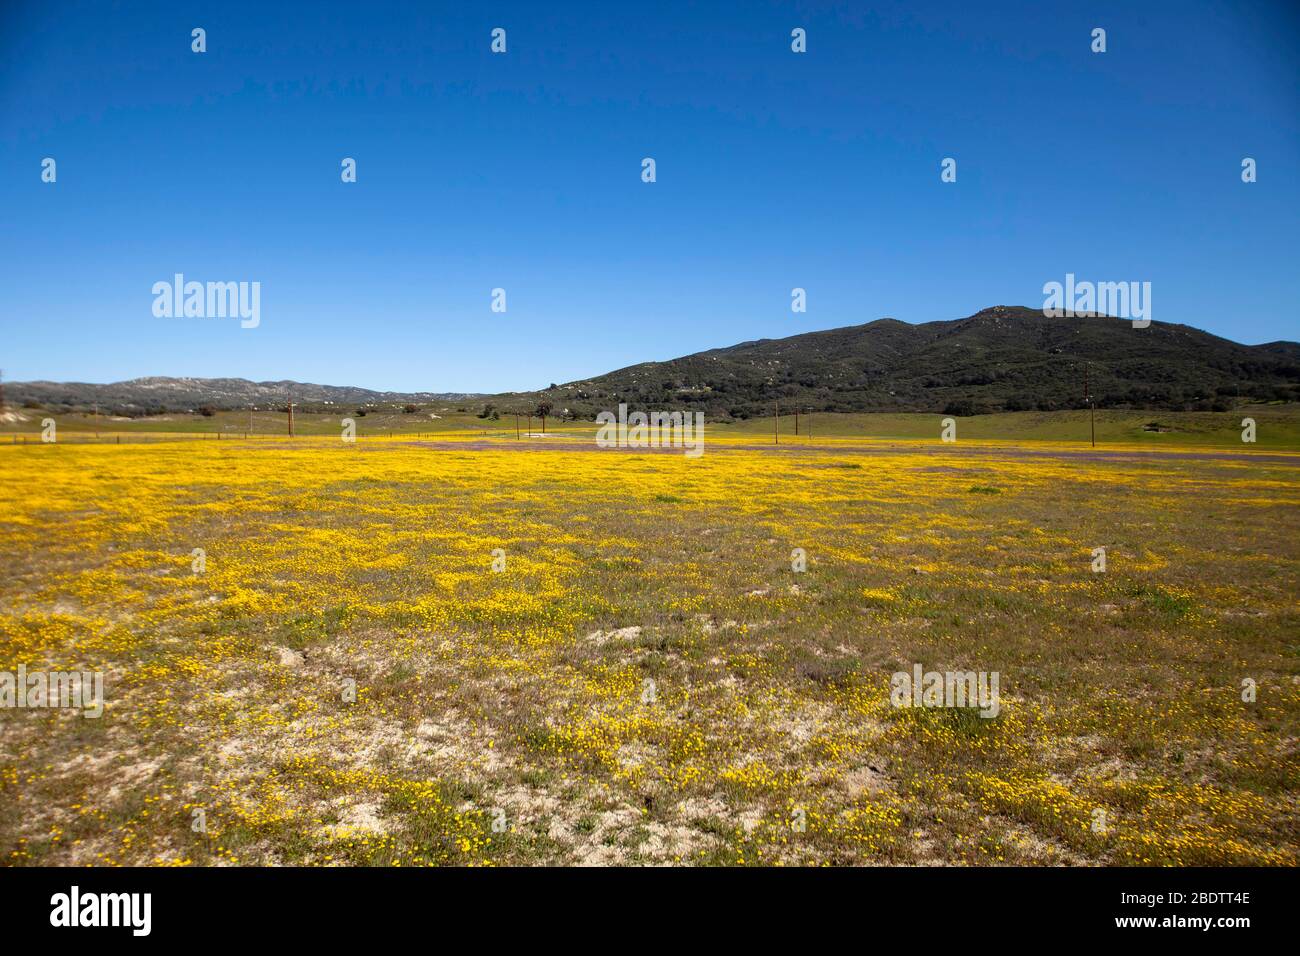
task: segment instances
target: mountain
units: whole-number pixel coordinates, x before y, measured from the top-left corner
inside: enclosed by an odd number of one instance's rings
[[[6,383],[8,401],[83,407],[98,403],[102,412],[133,415],[203,408],[241,408],[282,404],[290,397],[302,407],[375,403],[475,402],[520,412],[546,400],[558,415],[587,418],[625,402],[632,408],[703,411],[709,420],[767,415],[776,399],[782,407],[829,411],[917,411],[972,414],[986,411],[1075,408],[1084,406],[1085,382],[1098,407],[1225,409],[1238,399],[1300,401],[1300,344],[1286,340],[1248,347],[1185,325],[1157,322],[1136,330],[1129,321],[1105,316],[1046,318],[1039,309],[998,305],[965,318],[914,325],[889,318],[854,326],[742,343],[660,362],[648,362],[541,391],[486,395],[470,393],[401,393],[283,381],[255,383],[244,379],[144,378],[104,385],[42,382]]]
[[[19,403],[33,402],[45,407],[61,405],[76,408],[88,408],[97,403],[102,412],[123,415],[142,415],[170,411],[187,411],[202,408],[229,409],[283,405],[292,397],[294,402],[305,407],[328,405],[363,405],[367,403],[417,403],[472,400],[482,397],[471,393],[408,393],[384,392],[349,386],[332,386],[290,381],[254,382],[240,378],[193,378],[147,377],[109,384],[65,383],[42,381],[4,383],[7,401]]]
[[[579,416],[625,402],[635,408],[703,410],[709,418],[770,415],[774,398],[784,407],[828,411],[920,411],[970,414],[985,411],[1084,407],[1085,377],[1091,397],[1099,407],[1129,406],[1168,409],[1228,407],[1232,399],[1300,400],[1300,344],[1283,341],[1248,347],[1185,325],[1157,322],[1135,329],[1130,321],[1106,316],[1048,318],[1038,309],[997,305],[965,318],[914,325],[887,318],[861,325],[742,343],[661,362],[647,362],[545,391],[546,400]]]

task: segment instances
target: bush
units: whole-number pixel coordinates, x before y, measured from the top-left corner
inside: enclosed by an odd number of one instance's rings
[[[967,399],[962,399],[946,404],[943,414],[963,417],[984,414],[988,414],[992,411],[987,405]]]

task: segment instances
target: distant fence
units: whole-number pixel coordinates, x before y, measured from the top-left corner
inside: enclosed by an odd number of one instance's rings
[[[59,430],[56,442],[43,442],[40,431],[0,433],[0,447],[7,445],[82,444],[135,444],[196,441],[241,441],[279,443],[328,440],[338,443],[339,435],[335,432],[315,432],[290,436],[284,433],[228,432],[94,432]],[[356,441],[394,440],[399,441],[444,439],[515,438],[514,433],[501,430],[479,430],[428,432],[405,432],[384,430],[368,434],[359,432],[355,437]]]
[[[56,442],[44,442],[40,432],[0,434],[0,445],[81,444],[116,444],[208,440],[288,440],[288,436],[280,435],[229,433],[155,432],[88,432],[59,430]]]

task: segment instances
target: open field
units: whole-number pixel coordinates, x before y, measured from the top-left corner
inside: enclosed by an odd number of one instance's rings
[[[1300,406],[1293,404],[1243,405],[1232,412],[1176,412],[1141,410],[1097,410],[1095,435],[1099,445],[1159,448],[1195,446],[1243,449],[1241,420],[1248,417],[1257,421],[1256,448],[1300,450]],[[53,416],[64,440],[130,440],[150,437],[243,438],[262,439],[287,437],[287,416],[282,412],[218,412],[211,416],[178,413],[133,419],[23,408],[14,410],[21,418],[0,422],[0,441],[38,441],[43,418]],[[429,406],[409,415],[398,408],[372,409],[364,417],[347,408],[327,413],[297,411],[294,430],[298,436],[339,437],[341,418],[352,417],[358,438],[418,437],[514,439],[516,432],[514,414],[502,414],[498,421],[477,417],[481,406]],[[795,416],[788,411],[780,416],[777,433],[782,443],[809,443],[817,443],[832,439],[936,441],[945,416],[936,413],[800,414],[797,435]],[[956,418],[959,439],[1022,443],[1089,444],[1090,438],[1089,413],[1085,411],[999,413]],[[774,431],[772,417],[724,423],[707,422],[710,441],[772,442]],[[545,425],[546,434],[590,439],[598,428],[593,421],[566,421],[552,415]],[[529,418],[519,417],[519,434],[528,434]],[[539,418],[530,420],[533,433],[542,432]]]
[[[704,457],[515,444],[327,440],[0,445],[0,669],[105,670],[107,706],[100,720],[58,710],[0,710],[0,853],[9,864],[255,863],[1138,864],[1297,864],[1300,703],[1300,453],[1262,423],[1257,455],[1235,439],[1234,455],[1113,459],[1036,454],[965,439],[953,445],[842,442],[756,451],[760,422],[712,432]],[[889,676],[917,665],[1000,673],[1001,713],[985,720],[971,710],[891,707]],[[1230,449],[1188,426],[1183,443]],[[1108,549],[1105,573],[1090,569],[1097,546]],[[793,549],[806,551],[807,571],[792,570]],[[1170,413],[1124,413],[1167,422]]]

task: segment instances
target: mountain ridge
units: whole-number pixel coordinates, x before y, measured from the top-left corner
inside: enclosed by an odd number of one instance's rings
[[[300,405],[456,402],[522,410],[547,401],[558,415],[585,418],[624,402],[635,407],[704,411],[712,419],[769,415],[773,406],[818,411],[942,411],[961,415],[1003,410],[1084,408],[1086,394],[1097,406],[1205,410],[1230,407],[1235,400],[1300,401],[1300,343],[1284,340],[1248,346],[1183,324],[1156,322],[1136,330],[1128,320],[1094,314],[1052,319],[1028,307],[998,305],[958,319],[912,324],[891,317],[785,337],[756,339],[661,361],[644,362],[541,390],[501,393],[397,392],[289,381],[150,376],[105,385],[40,381],[6,383],[10,401],[85,407],[93,403],[119,414],[143,415],[156,412],[285,404],[290,396]]]
[[[223,409],[281,406],[291,400],[300,405],[356,405],[388,403],[471,401],[484,397],[477,393],[445,392],[399,392],[374,390],[353,386],[334,386],[285,380],[257,382],[235,377],[144,376],[112,383],[58,382],[43,380],[4,383],[9,401],[81,408],[97,403],[102,411],[124,415],[146,415],[165,412],[194,411],[204,408]]]
[[[961,414],[995,411],[1084,407],[1085,394],[1100,407],[1200,408],[1229,407],[1232,399],[1300,400],[1300,344],[1283,340],[1250,347],[1183,324],[1158,322],[1136,330],[1128,320],[1094,314],[1052,319],[1028,307],[998,305],[958,319],[912,324],[891,318],[775,339],[759,339],[659,362],[640,363],[548,390],[546,394],[581,411],[625,402],[636,406],[704,408],[711,416],[749,417],[771,413],[773,403],[817,411],[948,411]]]

